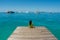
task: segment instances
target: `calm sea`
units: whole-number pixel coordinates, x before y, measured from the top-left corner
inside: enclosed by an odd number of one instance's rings
[[[60,13],[36,13],[38,14],[34,13],[16,13],[10,14],[2,12],[0,12],[0,40],[7,40],[7,39],[11,34],[17,27],[18,26],[26,26],[24,27],[29,26],[28,24],[30,19],[31,20],[32,20],[34,26],[45,26],[48,30],[52,32],[52,34],[54,34],[58,39],[59,40],[60,40]]]

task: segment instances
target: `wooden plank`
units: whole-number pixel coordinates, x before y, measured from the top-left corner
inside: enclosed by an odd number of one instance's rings
[[[57,39],[47,28],[43,27],[37,27],[33,28],[25,27],[17,27],[16,29],[8,39],[9,40],[57,40]]]

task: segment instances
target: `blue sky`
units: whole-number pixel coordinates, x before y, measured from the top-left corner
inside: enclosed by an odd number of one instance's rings
[[[60,12],[60,0],[0,0],[0,11],[6,11],[10,10],[15,11],[36,11],[36,10],[49,12]]]

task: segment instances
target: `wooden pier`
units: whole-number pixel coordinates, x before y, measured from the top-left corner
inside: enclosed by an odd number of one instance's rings
[[[27,27],[17,27],[16,29],[8,39],[9,40],[57,40],[57,38],[45,27],[42,26],[40,27],[31,28]]]

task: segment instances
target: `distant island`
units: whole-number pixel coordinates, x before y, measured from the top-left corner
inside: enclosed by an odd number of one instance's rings
[[[9,11],[6,13],[16,13],[13,11]]]

